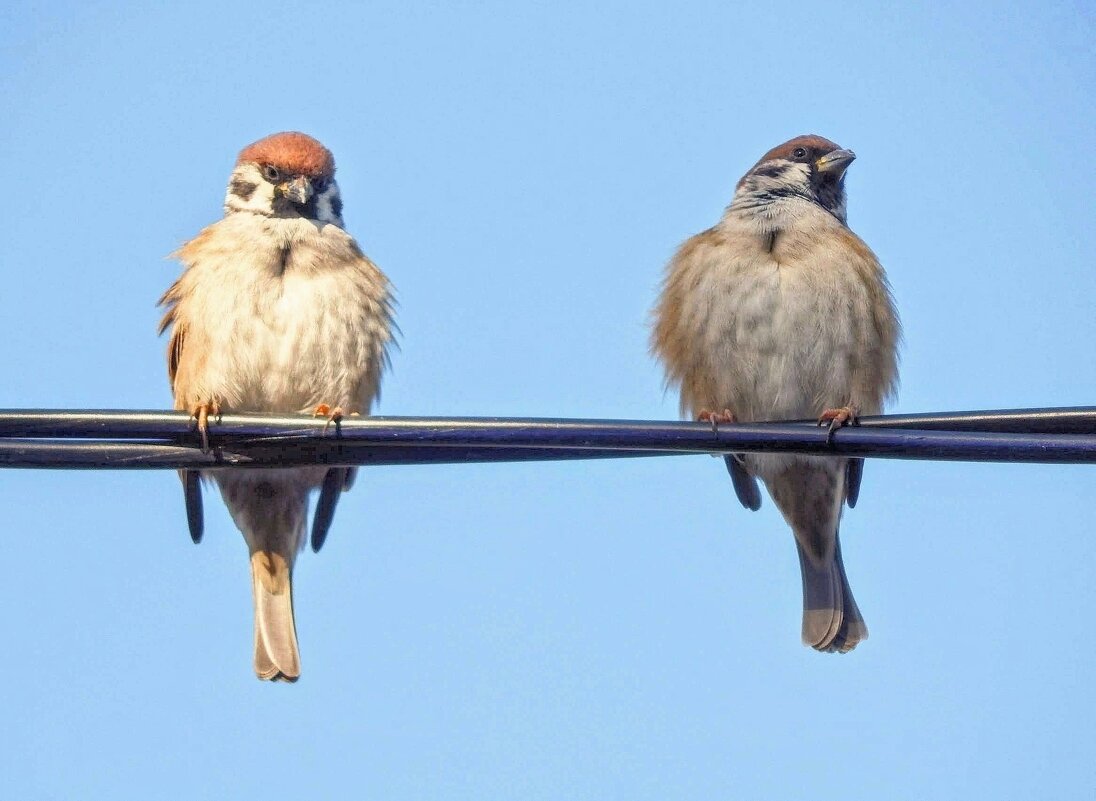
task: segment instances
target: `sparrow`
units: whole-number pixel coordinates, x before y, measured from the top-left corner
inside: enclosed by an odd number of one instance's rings
[[[240,151],[229,180],[222,219],[205,228],[172,255],[185,269],[159,301],[166,309],[159,331],[171,330],[166,365],[176,408],[195,416],[204,449],[209,449],[208,418],[227,412],[318,413],[337,423],[345,414],[367,414],[377,396],[393,331],[390,282],[345,230],[333,156],[318,140],[301,133],[284,131],[259,140]],[[188,520],[193,541],[202,539],[201,477],[216,484],[249,549],[254,606],[254,670],[261,680],[295,681],[301,673],[293,611],[291,577],[296,554],[303,548],[310,490],[321,489],[312,531],[312,547],[318,551],[326,536],[339,494],[352,484],[353,470],[319,466],[287,469],[234,469],[182,472]]]
[[[664,363],[668,385],[679,385],[682,413],[717,423],[815,418],[833,428],[856,421],[858,414],[878,415],[896,388],[900,324],[884,271],[874,253],[847,225],[845,174],[856,155],[819,135],[801,135],[770,150],[739,180],[732,200],[717,225],[685,241],[670,261],[653,315],[652,350]],[[843,504],[856,505],[863,468],[862,459],[775,454],[732,454],[724,458],[738,499],[748,510],[760,509],[759,478],[794,533],[802,575],[803,599],[802,639],[818,651],[848,652],[869,635],[845,574],[838,534]]]

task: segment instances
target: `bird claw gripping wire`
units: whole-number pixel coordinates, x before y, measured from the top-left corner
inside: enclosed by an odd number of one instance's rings
[[[190,410],[197,423],[197,430],[199,434],[201,442],[201,449],[203,453],[210,453],[208,429],[208,420],[210,416],[216,417],[220,417],[221,412],[219,402],[215,400],[197,404]]]
[[[859,425],[859,410],[855,407],[850,405],[824,410],[819,417],[817,425],[822,426],[828,423],[827,438],[827,444],[832,443],[835,431],[846,425]]]
[[[341,406],[331,406],[325,403],[321,403],[315,407],[312,417],[317,417],[322,416],[328,418],[324,428],[325,435],[333,423],[338,433],[340,423],[346,415]],[[349,416],[354,417],[360,417],[359,412],[351,412]]]
[[[706,409],[701,409],[696,419],[700,422],[711,422],[713,433],[718,433],[718,423],[729,424],[733,424],[737,422],[735,416],[729,409],[725,409],[721,412],[716,412]]]

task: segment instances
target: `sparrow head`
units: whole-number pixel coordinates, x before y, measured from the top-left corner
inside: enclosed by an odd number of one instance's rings
[[[240,153],[230,179],[225,201],[225,214],[246,213],[275,218],[303,218],[319,223],[329,223],[342,227],[342,205],[337,184],[334,179],[335,165],[331,152],[314,138],[298,132],[283,132],[266,137],[246,147]]]
[[[846,222],[846,196],[844,184],[845,171],[855,158],[855,154],[820,136],[804,134],[770,150],[738,182],[734,199],[728,211],[752,211],[770,216],[797,216],[794,209],[805,202],[819,206],[844,223]]]

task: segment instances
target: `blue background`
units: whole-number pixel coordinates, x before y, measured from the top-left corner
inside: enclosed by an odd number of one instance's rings
[[[349,229],[397,285],[402,338],[379,413],[676,418],[677,404],[647,352],[648,318],[664,265],[679,242],[717,220],[739,176],[768,148],[798,133],[821,133],[860,154],[849,176],[850,222],[887,266],[906,331],[898,412],[1092,403],[1096,400],[1094,18],[1092,3],[968,3],[920,10],[837,4],[370,4],[178,4],[176,9],[75,2],[0,8],[0,246],[0,407],[167,408],[170,403],[154,302],[179,269],[164,256],[221,214],[224,186],[238,149],[271,131],[301,129],[335,151]],[[738,507],[721,463],[704,456],[583,464],[368,469],[342,504],[325,551],[298,561],[296,601],[305,675],[295,687],[260,684],[251,673],[251,606],[244,542],[210,494],[205,543],[188,542],[178,481],[170,472],[5,472],[0,478],[0,773],[9,798],[827,798],[1091,798],[1096,785],[1092,468],[870,461],[859,506],[843,523],[846,564],[873,636],[849,657],[819,655],[799,645],[799,576],[790,534],[769,500],[756,516]]]

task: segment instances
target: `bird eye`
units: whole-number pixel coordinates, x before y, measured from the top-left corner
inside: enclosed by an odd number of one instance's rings
[[[806,149],[802,147],[797,147],[793,152],[793,158],[798,159],[802,159],[806,157],[807,153]]]
[[[274,165],[263,165],[262,169],[264,176],[269,182],[275,182],[279,180],[281,176],[280,172]]]
[[[325,191],[329,182],[327,178],[322,176],[318,176],[312,179],[312,184],[315,191],[319,193]]]

